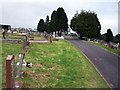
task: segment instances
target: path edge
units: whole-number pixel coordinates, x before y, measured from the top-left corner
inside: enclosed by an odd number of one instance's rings
[[[82,53],[85,57],[85,58],[89,59],[88,60],[92,65],[98,73],[100,75],[110,88],[112,88],[104,77],[97,68],[89,58],[81,51]]]
[[[110,88],[112,90],[112,88],[104,77],[96,67],[92,62],[80,49],[80,48],[79,48],[72,43],[68,40],[66,41],[70,42],[76,49],[79,49],[79,50],[85,57],[89,62],[90,64],[91,62],[91,64],[95,69],[98,73],[100,75]]]

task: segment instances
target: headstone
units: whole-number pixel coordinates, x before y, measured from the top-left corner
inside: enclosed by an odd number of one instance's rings
[[[52,43],[52,35],[50,33],[49,38],[49,42]]]
[[[22,52],[20,55],[19,65],[16,77],[21,78],[22,78],[22,68],[23,60],[25,56],[24,52],[23,54]]]
[[[8,55],[6,61],[6,88],[14,88],[14,56],[12,55]]]

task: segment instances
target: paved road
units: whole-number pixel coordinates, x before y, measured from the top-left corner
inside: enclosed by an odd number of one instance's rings
[[[92,62],[99,71],[101,74],[106,80],[112,88],[118,88],[118,58],[120,61],[120,57],[117,56],[96,46],[92,46],[94,45],[89,44],[86,42],[84,42],[80,40],[74,40],[68,39],[69,41],[79,48],[80,48],[80,49]]]

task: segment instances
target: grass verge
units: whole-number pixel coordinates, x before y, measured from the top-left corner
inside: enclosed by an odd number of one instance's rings
[[[5,87],[6,79],[6,59],[8,55],[14,55],[15,57],[15,64],[18,60],[18,56],[20,52],[21,54],[22,49],[21,51],[22,45],[23,44],[14,44],[6,42],[2,42],[2,87],[4,88]],[[16,68],[15,67],[15,69],[16,69]],[[15,73],[16,75],[16,72]]]
[[[95,45],[99,47],[112,53],[118,56],[120,56],[120,50],[115,49],[105,46],[101,45],[100,43],[90,42],[89,41],[90,44]]]
[[[109,86],[107,84],[87,59],[82,53],[81,51],[80,51],[66,40],[62,40],[49,44],[40,44],[34,43],[30,45],[30,52],[26,54],[25,58],[26,62],[31,62],[33,63],[33,67],[32,68],[28,68],[24,67],[23,69],[24,73],[24,78],[22,78],[23,87],[26,88],[109,88]],[[21,45],[19,44],[13,44],[3,43],[2,45],[3,49],[2,56],[3,56],[2,60],[3,68],[3,86],[5,86],[5,58],[6,58],[8,54],[14,54],[16,57],[16,63],[18,60],[18,55],[21,51]]]

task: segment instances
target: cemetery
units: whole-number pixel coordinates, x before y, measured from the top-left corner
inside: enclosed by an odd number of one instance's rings
[[[0,77],[0,89],[4,90],[11,90],[48,89],[58,88],[63,89],[74,89],[72,88],[79,89],[113,89],[119,89],[118,72],[118,62],[120,54],[120,35],[116,26],[117,24],[115,20],[117,13],[117,8],[118,2],[110,3],[111,4],[102,2],[98,4],[98,2],[89,3],[85,1],[85,3],[78,2],[81,0],[75,1],[69,1],[65,0],[61,2],[44,0],[45,2],[38,0],[34,2],[30,0],[30,2],[26,1],[24,4],[22,0],[16,2],[12,2],[8,3],[7,1],[3,1],[2,10],[3,17],[1,17],[0,30],[0,72],[1,70]],[[57,8],[57,5],[62,6]],[[114,18],[111,18],[111,14],[114,17]],[[65,4],[65,9],[63,8]],[[115,7],[113,11],[113,6]]]
[[[101,40],[97,39],[99,40],[95,39],[91,41],[90,39],[87,39],[88,42],[93,45],[99,46],[99,47],[104,49],[110,52],[119,56],[120,56],[120,47],[119,42],[117,43],[109,42],[109,43],[103,40]]]
[[[8,37],[7,36],[5,41],[5,39],[1,39],[2,45],[2,88],[61,88],[59,87],[66,88],[73,88],[77,87],[82,88],[88,88],[86,87],[92,88],[96,87],[100,88],[100,87],[104,88],[108,88],[109,87],[107,84],[99,74],[96,70],[82,53],[81,51],[80,51],[66,40],[62,38],[63,39],[54,40],[54,38],[49,39],[51,38],[46,39],[45,36],[35,32],[32,32],[32,36],[29,36],[29,34],[16,33],[11,35],[9,32]],[[41,41],[47,41],[47,43],[40,43],[38,42],[43,42]],[[18,43],[17,40],[22,40]],[[33,38],[32,40],[29,38]]]

